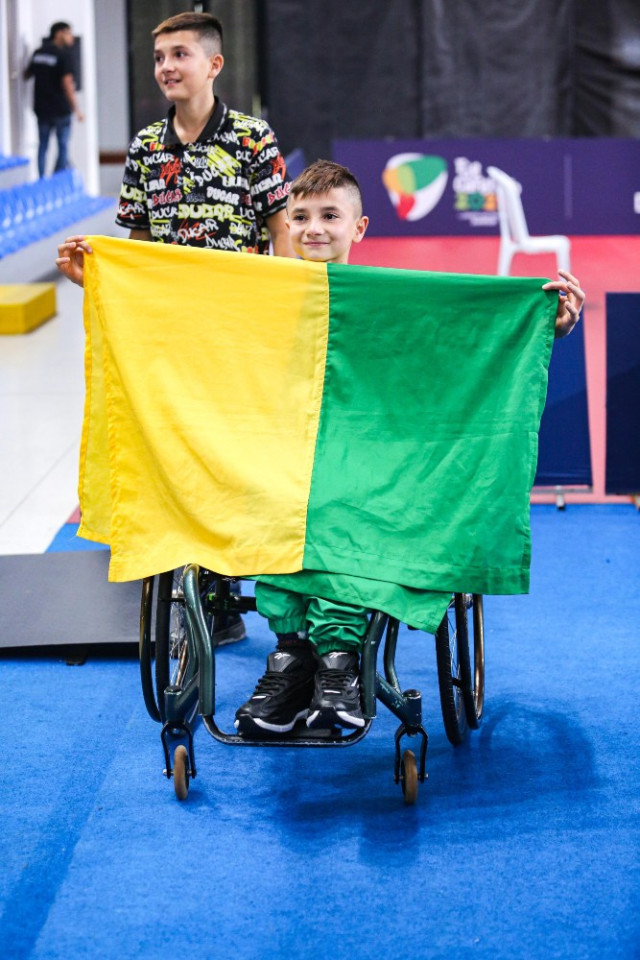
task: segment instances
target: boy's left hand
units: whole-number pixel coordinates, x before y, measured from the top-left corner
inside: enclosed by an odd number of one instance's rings
[[[68,238],[58,246],[58,256],[55,262],[59,271],[73,282],[80,286],[84,286],[84,256],[93,252],[84,236],[74,236]]]
[[[579,319],[581,310],[585,300],[585,293],[581,289],[579,280],[568,272],[563,270],[558,270],[561,280],[551,281],[543,285],[542,290],[557,290],[559,295],[555,326],[555,338],[561,338],[567,336],[573,329]]]

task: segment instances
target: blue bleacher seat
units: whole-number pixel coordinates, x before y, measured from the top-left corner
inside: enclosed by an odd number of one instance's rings
[[[2,171],[16,167],[28,165],[29,162],[27,158],[18,156],[7,156],[0,154],[0,171]]]
[[[34,182],[21,184],[0,191],[0,258],[47,237],[114,204],[114,199],[110,197],[93,197],[86,194],[80,173],[72,168]]]

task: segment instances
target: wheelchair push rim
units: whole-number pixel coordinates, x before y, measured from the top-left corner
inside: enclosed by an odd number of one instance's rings
[[[155,721],[166,723],[165,690],[169,687],[183,687],[197,669],[187,639],[182,582],[183,567],[143,580],[140,619],[140,668],[143,697],[149,714]],[[195,708],[188,719],[192,720],[195,713]]]
[[[470,594],[455,594],[435,635],[438,678],[442,715],[447,737],[452,744],[457,746],[465,740],[469,729],[475,729],[479,726],[484,706],[484,625],[482,596]],[[469,648],[473,647],[473,659]]]

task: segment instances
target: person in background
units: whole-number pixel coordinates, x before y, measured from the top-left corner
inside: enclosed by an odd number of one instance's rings
[[[70,165],[68,150],[73,114],[81,122],[84,118],[78,104],[73,58],[71,50],[75,40],[69,22],[58,21],[51,26],[49,38],[33,54],[24,74],[25,79],[34,78],[34,111],[37,117],[39,142],[38,151],[38,172],[40,179],[45,176],[47,154],[51,133],[55,132],[58,150],[54,173],[67,169]]]

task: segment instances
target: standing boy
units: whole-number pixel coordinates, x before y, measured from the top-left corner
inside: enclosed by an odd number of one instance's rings
[[[224,64],[222,24],[216,17],[205,13],[181,13],[162,22],[153,32],[156,81],[171,105],[167,117],[144,128],[133,138],[127,157],[116,220],[119,225],[129,229],[130,239],[264,254],[269,252],[270,241],[277,256],[293,256],[286,224],[286,204],[289,187],[285,164],[272,129],[263,120],[231,110],[214,95],[213,85]],[[83,257],[92,251],[82,236],[68,238],[58,249],[57,267],[65,276],[83,286]],[[237,615],[222,635],[215,635],[219,643],[244,637],[244,625]]]
[[[115,222],[129,229],[131,239],[246,252],[267,253],[271,241],[275,255],[292,256],[285,211],[288,189],[285,164],[274,134],[266,122],[230,109],[213,93],[214,82],[224,65],[222,24],[216,17],[205,13],[181,13],[162,22],[153,32],[156,81],[171,105],[166,118],[148,125],[135,136],[129,148]],[[83,285],[83,255],[91,252],[83,237],[71,237],[58,248],[57,268],[74,282]]]
[[[359,657],[368,622],[368,610],[363,606],[304,593],[305,573],[260,577],[256,585],[257,610],[267,618],[278,639],[276,650],[267,657],[267,671],[259,681],[253,694],[236,712],[236,726],[239,732],[251,737],[290,732],[298,721],[305,718],[308,726],[360,728],[365,724],[361,709],[359,679]],[[358,183],[349,170],[335,163],[320,160],[311,165],[292,183],[287,209],[292,246],[296,254],[306,260],[347,264],[352,243],[362,241],[369,220],[362,212],[362,202]],[[563,279],[545,284],[542,289],[558,290],[560,294],[556,319],[556,338],[568,334],[578,319],[584,296],[576,278],[562,271]],[[342,577],[346,598],[349,594],[349,577]],[[406,589],[390,583],[390,591]],[[323,575],[318,573],[315,584],[321,583]]]
[[[24,73],[25,79],[35,77],[34,94],[34,111],[37,117],[39,141],[38,154],[38,171],[40,179],[45,176],[48,145],[52,131],[56,134],[58,151],[54,172],[62,171],[69,166],[68,147],[71,130],[71,118],[74,113],[80,122],[84,119],[78,105],[74,72],[74,62],[71,49],[75,41],[70,24],[66,22],[56,22],[51,26],[49,38],[33,55]]]

